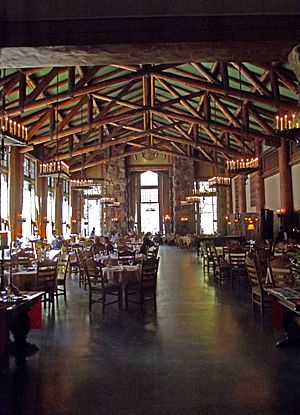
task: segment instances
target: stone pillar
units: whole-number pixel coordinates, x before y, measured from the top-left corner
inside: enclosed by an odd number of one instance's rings
[[[217,227],[218,233],[222,235],[226,235],[227,231],[226,220],[225,222],[225,217],[227,213],[227,189],[225,188],[221,188],[217,190]]]
[[[114,208],[109,206],[105,208],[106,210],[106,216],[105,214],[106,221],[105,228],[106,232],[115,231],[117,230],[123,233],[127,231],[128,226],[127,221],[128,214],[127,213],[127,183],[125,161],[124,159],[114,161],[108,161],[106,164],[106,172],[105,177],[110,180],[112,184],[109,187],[109,191],[110,195],[116,199],[120,203],[120,207]],[[113,222],[111,218],[117,218],[117,222]]]
[[[182,159],[175,159],[173,163],[173,214],[174,232],[183,234],[190,233],[195,233],[195,205],[181,206],[181,200],[185,199],[185,197],[191,194],[193,189],[194,175],[194,168],[192,160]],[[182,222],[180,219],[184,217],[188,218],[188,222]]]
[[[72,210],[71,225],[71,233],[74,234],[80,234],[81,230],[81,222],[83,215],[84,200],[83,197],[82,192],[74,191],[76,190],[71,190],[71,206]]]
[[[9,174],[9,217],[11,233],[11,240],[15,240],[17,236],[18,237],[22,235],[22,218],[23,196],[24,169],[24,155],[19,153],[19,149],[12,146],[10,151]]]
[[[293,224],[293,197],[292,188],[291,169],[289,165],[289,158],[288,143],[283,136],[281,139],[281,146],[278,153],[279,169],[280,191],[281,204],[280,208],[285,209],[286,213],[284,220],[285,231],[287,232],[288,236],[290,236]]]
[[[63,185],[62,180],[58,180],[56,181],[55,190],[55,230],[57,235],[63,234],[62,233],[62,211],[63,191]]]
[[[238,176],[238,180],[239,204],[239,213],[244,213],[247,211],[246,200],[246,194],[245,177],[241,175]]]
[[[47,203],[48,187],[47,178],[43,177],[38,177],[37,180],[37,194],[39,210],[38,218],[37,220],[38,232],[41,237],[46,238],[47,216]]]
[[[255,174],[255,192],[256,210],[258,213],[263,209],[265,208],[265,194],[264,183],[264,179],[262,176],[263,170],[262,165],[263,164],[259,163],[259,168],[257,172]],[[262,150],[262,145],[261,141],[256,140],[255,145],[256,157],[261,158]]]

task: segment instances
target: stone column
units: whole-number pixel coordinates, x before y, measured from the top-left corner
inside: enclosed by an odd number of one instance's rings
[[[233,213],[233,209],[232,194],[232,185],[226,189],[226,197],[227,209],[227,213],[228,215]]]
[[[116,199],[120,203],[120,207],[116,208],[110,207],[111,206],[106,207],[106,230],[107,232],[119,230],[123,233],[127,231],[127,192],[126,194],[127,186],[127,180],[126,176],[125,159],[114,161],[108,161],[106,164],[106,172],[105,177],[110,180],[112,184],[109,187],[109,191],[110,195]],[[112,217],[117,218],[117,222],[112,222]]]
[[[284,222],[285,230],[289,236],[291,232],[293,223],[293,197],[292,188],[291,169],[289,165],[289,158],[288,143],[283,136],[281,139],[281,146],[278,153],[279,168],[280,190],[281,205],[280,208],[286,210],[286,214],[284,218]]]
[[[62,180],[58,180],[56,181],[55,190],[55,230],[57,235],[63,234],[62,233],[62,211],[63,191],[63,185]]]
[[[15,238],[22,235],[22,218],[23,196],[24,169],[24,155],[19,153],[19,149],[12,146],[10,151],[9,174],[9,217],[11,233],[11,240],[15,240]]]
[[[174,232],[183,234],[190,233],[195,233],[195,205],[181,206],[181,200],[185,199],[185,197],[192,193],[193,188],[194,176],[194,168],[192,160],[184,159],[175,159],[173,163],[173,214]],[[188,218],[188,222],[182,222],[181,218],[186,217]]]
[[[37,192],[39,211],[38,218],[37,222],[39,235],[44,238],[46,238],[47,216],[47,203],[48,187],[47,178],[45,177],[38,177],[37,180]]]

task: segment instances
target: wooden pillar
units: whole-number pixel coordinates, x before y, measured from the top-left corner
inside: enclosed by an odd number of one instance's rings
[[[239,201],[239,213],[244,213],[247,211],[246,200],[246,194],[245,177],[241,175],[239,175],[238,178],[238,189],[239,195],[238,193]]]
[[[37,180],[37,196],[38,200],[39,212],[37,220],[38,232],[41,237],[46,238],[47,216],[47,205],[48,187],[47,178],[43,177],[38,177]]]
[[[22,235],[22,218],[23,196],[24,169],[24,155],[19,153],[19,149],[12,146],[10,151],[9,174],[9,217],[11,233],[11,239],[14,240],[18,237]]]
[[[232,194],[232,185],[226,189],[226,194],[227,200],[226,198],[227,206],[227,213],[228,215],[233,213],[233,209]]]
[[[83,200],[82,193],[74,190],[71,190],[71,206],[72,210],[71,227],[71,233],[74,234],[79,234],[81,231],[81,222],[83,215]]]
[[[61,235],[62,233],[62,211],[63,191],[63,185],[62,180],[58,180],[56,181],[55,194],[55,230],[57,235]]]
[[[291,169],[289,163],[289,158],[288,143],[283,136],[281,139],[281,146],[278,153],[279,171],[280,189],[281,209],[285,209],[286,213],[284,220],[285,230],[289,237],[291,232],[293,223],[293,197],[292,188]]]
[[[224,235],[227,233],[227,228],[225,220],[225,217],[227,213],[227,189],[223,188],[219,188],[217,192],[217,229],[219,234]]]
[[[265,194],[264,183],[264,179],[262,175],[262,165],[263,164],[259,163],[259,168],[257,172],[255,174],[255,195],[256,211],[259,212],[263,209],[265,208]],[[261,141],[257,140],[255,142],[255,147],[256,157],[261,158],[262,150],[262,145]]]

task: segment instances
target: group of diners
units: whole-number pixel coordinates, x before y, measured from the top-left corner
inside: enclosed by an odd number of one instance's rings
[[[287,336],[276,344],[280,347],[300,345],[300,310],[290,306],[287,301],[279,301],[280,307],[271,293],[278,293],[282,296],[285,292],[290,293],[300,301],[300,248],[294,240],[286,240],[275,243],[271,241],[262,241],[252,244],[245,241],[230,240],[221,245],[217,245],[210,241],[201,241],[199,254],[202,259],[203,267],[212,273],[215,282],[220,286],[226,284],[232,288],[243,285],[247,290],[249,286],[251,290],[252,306],[253,313],[258,309],[261,322],[267,308],[273,308],[272,315],[276,312],[282,314],[282,321]]]

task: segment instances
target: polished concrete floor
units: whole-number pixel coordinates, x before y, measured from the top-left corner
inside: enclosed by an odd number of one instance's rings
[[[252,315],[249,293],[246,288],[216,287],[193,251],[181,250],[175,247],[161,247],[160,252],[161,261],[158,286],[157,315],[149,303],[143,316],[135,305],[127,312],[113,305],[108,307],[104,317],[96,305],[89,316],[87,292],[79,289],[76,278],[68,280],[69,295],[66,307],[61,298],[54,322],[51,316],[45,316],[43,330],[31,331],[29,340],[39,345],[41,351],[28,359],[25,368],[17,369],[12,358],[9,372],[1,376],[0,390],[0,414],[63,415],[89,414],[156,415],[199,414],[288,415],[300,413],[300,349],[277,349],[274,345],[281,333],[272,328],[268,317],[262,326]]]

